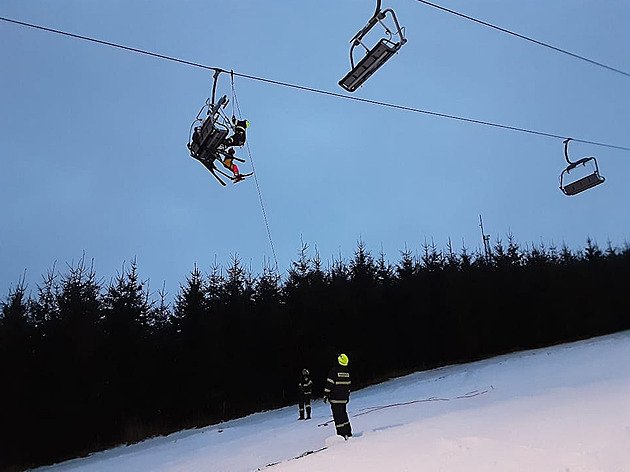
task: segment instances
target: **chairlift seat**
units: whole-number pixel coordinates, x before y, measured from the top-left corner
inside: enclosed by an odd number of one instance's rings
[[[354,92],[389,59],[399,50],[403,43],[393,43],[384,38],[378,42],[344,78],[339,81],[339,85],[349,92]]]
[[[571,140],[571,137],[564,140],[564,150],[565,158],[569,166],[563,170],[560,176],[560,188],[563,193],[568,196],[572,196],[594,187],[604,182],[605,178],[599,174],[599,168],[595,157],[585,157],[573,162],[569,159],[568,150],[568,144]],[[564,184],[565,177],[569,175],[574,170],[580,166],[585,166],[589,163],[593,171],[592,173],[575,181],[565,185]]]
[[[604,182],[605,178],[596,171],[595,172],[580,179],[574,182],[568,184],[560,187],[564,194],[568,196],[572,196],[582,192],[598,185]]]
[[[586,157],[572,163],[567,156],[567,160],[571,164],[560,174],[560,188],[565,195],[570,196],[575,195],[598,185],[604,182],[605,178],[599,174],[599,169],[595,157]],[[569,176],[570,172],[581,166],[583,167],[587,165],[589,162],[594,172],[573,182],[564,185],[565,176]]]

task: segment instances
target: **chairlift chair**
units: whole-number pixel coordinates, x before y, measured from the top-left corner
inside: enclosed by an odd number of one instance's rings
[[[202,163],[223,186],[227,185],[221,178],[219,174],[236,183],[253,174],[252,173],[242,174],[231,176],[214,165],[217,160],[225,166],[226,159],[228,158],[226,140],[230,131],[233,127],[224,110],[230,101],[226,94],[217,101],[215,99],[217,81],[221,70],[216,68],[215,72],[211,98],[207,100],[197,115],[190,128],[189,142],[187,146],[192,157]],[[229,158],[241,162],[245,161],[230,154]],[[201,118],[205,109],[206,118]],[[234,87],[232,83],[233,92]]]
[[[568,196],[572,196],[596,186],[604,182],[605,178],[599,174],[599,169],[595,157],[586,157],[574,162],[570,161],[568,154],[568,142],[572,139],[569,138],[564,141],[565,149],[564,147],[565,158],[569,165],[562,172],[560,176],[560,188],[563,193]],[[589,174],[576,180],[565,183],[569,178],[571,172],[581,167],[587,167],[587,163],[592,170]]]
[[[226,106],[228,102],[228,98],[224,95],[216,104],[208,103],[201,109],[191,127],[191,132],[188,146],[191,157],[201,161],[216,158],[217,150],[219,146],[227,136],[229,132],[228,126],[220,121],[220,110]],[[207,109],[207,117],[202,120],[200,116],[204,109]],[[194,125],[201,122],[201,126]]]
[[[401,28],[395,13],[392,9],[388,9],[381,11],[381,0],[377,0],[377,6],[375,12],[368,22],[366,26],[357,33],[349,42],[353,44],[350,49],[350,57],[351,69],[346,76],[339,81],[339,85],[349,92],[354,92],[405,44],[407,40],[404,36],[404,28]],[[370,49],[363,42],[364,38],[375,25],[380,23],[389,37],[380,39],[377,44]],[[360,45],[365,49],[366,54],[355,66],[354,57],[354,48]],[[396,32],[393,32],[383,21],[389,12],[396,28]],[[394,40],[395,35],[399,40]]]

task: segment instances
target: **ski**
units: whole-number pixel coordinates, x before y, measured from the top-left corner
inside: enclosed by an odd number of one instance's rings
[[[315,453],[320,452],[328,448],[326,447],[328,446],[323,446],[322,448],[316,449],[304,451],[304,452],[298,455],[288,459],[282,461],[278,461],[266,464],[265,466],[261,468],[260,467],[256,470],[260,471],[264,469],[281,463],[286,461],[295,460],[302,458]]]

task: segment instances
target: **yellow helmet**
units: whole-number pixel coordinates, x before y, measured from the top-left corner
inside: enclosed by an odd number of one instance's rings
[[[349,360],[347,355],[342,353],[338,356],[338,360],[339,364],[343,366],[347,366]]]

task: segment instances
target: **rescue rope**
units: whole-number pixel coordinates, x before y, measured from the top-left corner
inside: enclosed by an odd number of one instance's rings
[[[450,398],[432,397],[408,401],[369,407],[364,408],[349,416],[354,417],[360,416],[384,409],[421,403],[444,401],[450,401],[460,399],[467,399],[482,395],[494,390],[494,388],[491,384],[486,390],[475,390]],[[330,420],[317,425],[319,426],[326,426],[332,423],[335,420]]]
[[[259,183],[250,147],[248,141],[245,142],[246,146],[250,162],[251,162],[253,175],[258,195],[260,205],[266,229],[275,265],[275,269],[278,270],[278,263],[268,220]],[[239,118],[242,118],[242,114],[240,108],[234,85],[234,72],[231,70],[231,85],[233,100],[233,107],[235,103]]]

